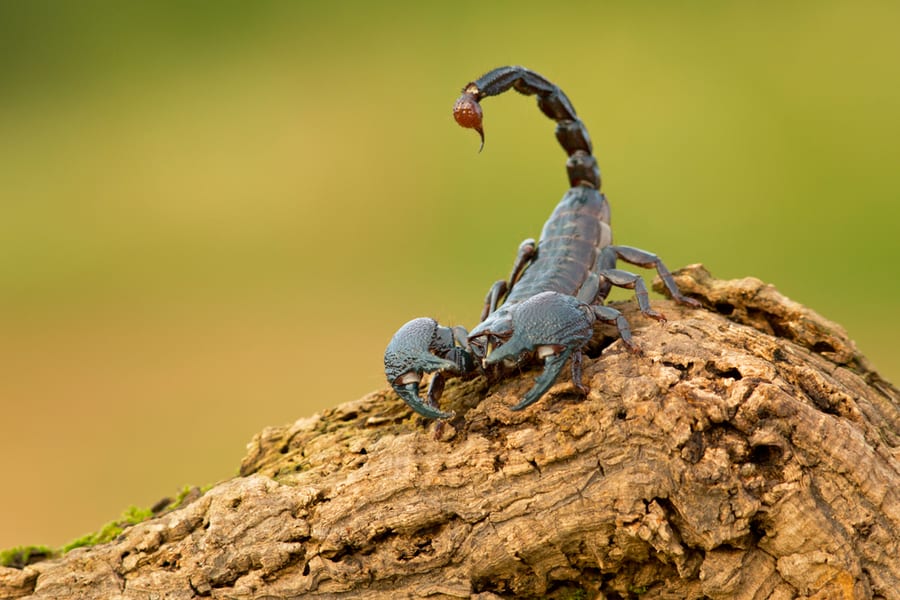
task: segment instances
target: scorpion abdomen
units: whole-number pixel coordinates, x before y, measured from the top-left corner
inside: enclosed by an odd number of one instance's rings
[[[545,224],[540,239],[537,256],[518,280],[506,299],[507,303],[519,302],[541,292],[552,291],[568,295],[576,295],[588,276],[597,258],[599,250],[612,242],[611,230],[608,224],[610,215],[609,206],[604,195],[588,186],[575,186],[568,190]]]

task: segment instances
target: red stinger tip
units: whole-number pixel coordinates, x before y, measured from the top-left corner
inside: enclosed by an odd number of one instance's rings
[[[480,152],[484,145],[484,134],[482,126],[482,121],[483,115],[482,110],[475,96],[469,93],[463,93],[456,102],[453,109],[453,114],[455,119],[460,126],[474,129],[479,133],[481,140]]]

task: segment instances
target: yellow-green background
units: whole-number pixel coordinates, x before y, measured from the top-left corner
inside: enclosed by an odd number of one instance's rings
[[[129,504],[147,505],[187,484],[204,484],[232,476],[251,436],[262,427],[291,421],[383,386],[381,352],[394,330],[412,316],[432,315],[448,323],[474,324],[488,284],[506,274],[520,239],[535,235],[566,186],[563,155],[553,137],[553,125],[526,99],[511,94],[485,101],[487,145],[479,156],[476,134],[455,127],[449,112],[461,86],[494,66],[520,62],[546,75],[566,90],[593,135],[618,241],[656,251],[674,268],[701,261],[719,278],[756,276],[842,324],[887,378],[898,381],[898,217],[900,213],[900,3],[887,1],[486,3],[36,2],[0,4],[0,423],[0,547],[29,543],[60,544],[99,526]]]

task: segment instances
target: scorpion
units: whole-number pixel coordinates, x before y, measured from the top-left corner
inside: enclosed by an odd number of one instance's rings
[[[631,246],[613,245],[609,204],[601,189],[600,173],[588,132],[564,92],[540,74],[520,66],[507,66],[494,69],[464,87],[452,110],[458,125],[476,130],[484,147],[482,99],[513,89],[524,95],[536,95],[539,110],[556,122],[556,138],[568,156],[566,166],[570,187],[544,225],[538,244],[531,238],[520,243],[509,278],[498,280],[489,288],[478,325],[468,333],[462,326],[444,327],[432,318],[415,318],[399,328],[384,351],[385,377],[394,390],[415,412],[430,419],[449,419],[456,415],[438,408],[446,378],[453,376],[468,377],[500,365],[515,366],[540,358],[545,366],[532,387],[511,410],[521,410],[539,400],[557,379],[567,361],[571,360],[571,377],[576,388],[585,395],[589,390],[582,382],[582,351],[592,337],[595,320],[613,324],[626,348],[640,354],[626,319],[618,310],[604,303],[613,286],[632,289],[642,314],[663,323],[666,317],[650,307],[646,285],[639,275],[616,268],[618,261],[656,270],[673,300],[691,307],[700,307],[700,302],[681,293],[666,266],[655,254]],[[434,373],[424,399],[419,395],[419,386],[424,373]]]

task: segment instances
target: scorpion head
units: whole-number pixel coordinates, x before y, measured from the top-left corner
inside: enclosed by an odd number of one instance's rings
[[[385,373],[388,381],[399,396],[412,408],[417,412],[428,418],[450,418],[452,414],[441,411],[435,406],[436,400],[430,393],[427,402],[419,396],[419,386],[423,373],[439,371],[447,371],[455,373],[464,373],[472,370],[472,362],[466,346],[466,331],[460,327],[451,328],[441,326],[432,318],[417,318],[408,322],[397,331],[386,348],[384,357]]]
[[[524,334],[520,331],[517,337],[516,309],[519,305],[503,306],[492,313],[474,329],[470,332],[468,341],[474,358],[484,366],[498,362],[494,357],[499,356],[505,357],[510,364],[528,349],[523,344]],[[500,348],[505,348],[509,346],[503,353],[497,354]]]

